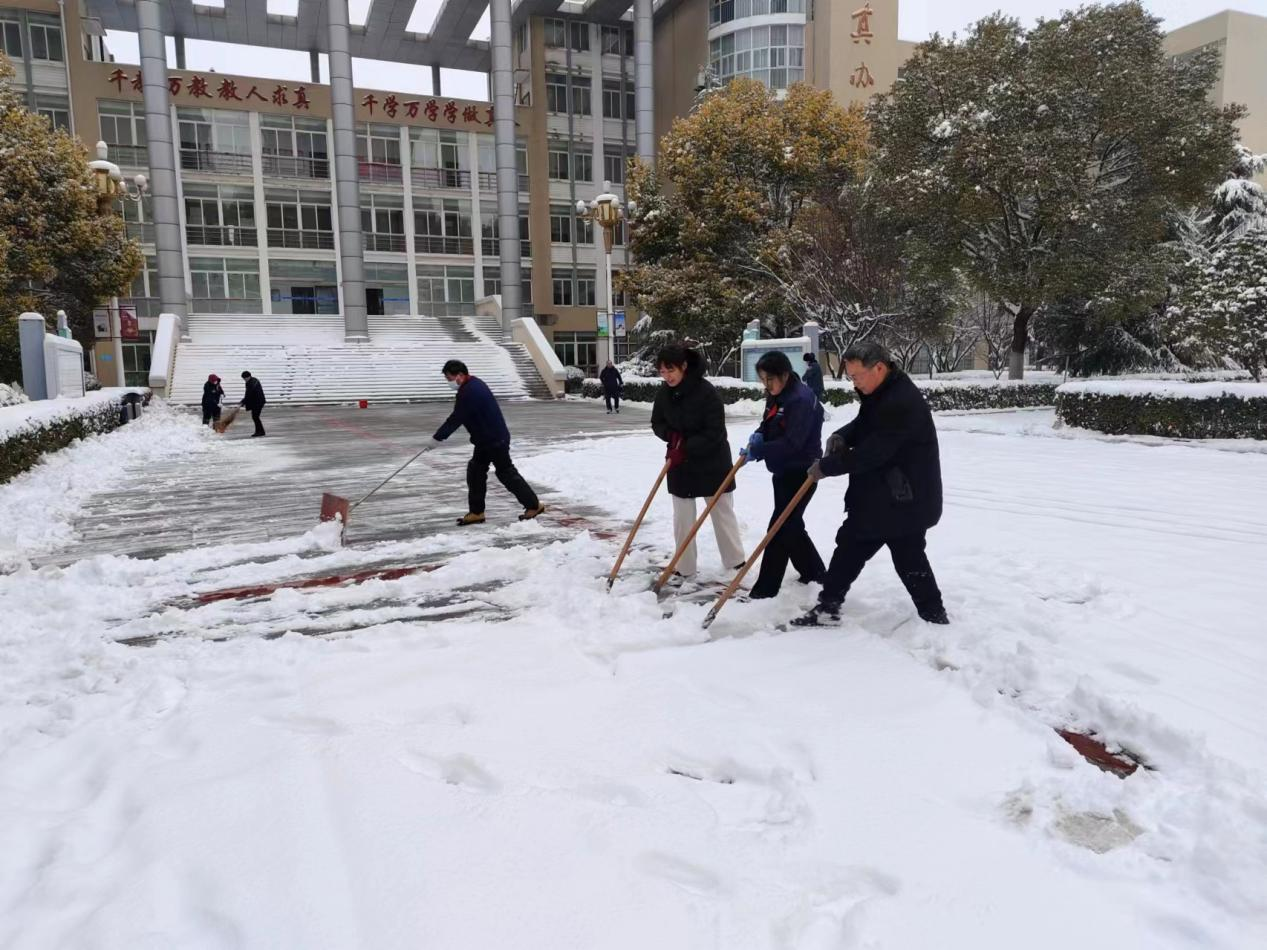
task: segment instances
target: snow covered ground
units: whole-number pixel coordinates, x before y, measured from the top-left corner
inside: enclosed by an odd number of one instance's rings
[[[644,588],[670,547],[669,502],[659,498],[615,593],[603,593],[617,541],[532,523],[340,550],[329,527],[289,539],[183,551],[152,561],[100,556],[64,567],[18,568],[23,552],[50,549],[33,526],[10,538],[10,572],[0,582],[0,947],[609,948],[1250,948],[1267,942],[1267,643],[1261,589],[1267,570],[1267,456],[1257,449],[1106,439],[1051,429],[1050,411],[940,417],[948,509],[929,546],[955,624],[943,629],[920,624],[883,555],[864,572],[838,629],[779,632],[776,624],[811,603],[813,591],[790,582],[777,602],[731,603],[707,634],[699,627],[707,602],[660,603]],[[557,490],[548,503],[586,502],[630,518],[658,470],[663,448],[648,435],[570,439],[519,462],[527,477]],[[103,449],[131,437],[137,466],[147,451],[225,452],[187,417],[155,413],[143,424],[74,448],[0,491],[0,512],[18,511],[47,476],[74,487],[99,470],[125,476],[128,458]],[[225,588],[396,564],[436,568],[342,586],[198,601]],[[1148,765],[1124,781],[1090,766],[1054,733],[1062,724],[1101,734]],[[758,469],[743,471],[736,501],[749,545],[758,541],[769,513],[769,479]],[[846,481],[824,482],[811,508],[812,533],[827,555]],[[51,515],[50,530],[64,531],[75,493]],[[707,527],[701,568],[721,576]],[[344,635],[272,634],[321,628],[332,617]],[[733,445],[752,426],[734,412]]]

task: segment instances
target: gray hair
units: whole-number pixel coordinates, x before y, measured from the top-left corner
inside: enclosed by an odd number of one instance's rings
[[[887,349],[879,343],[871,341],[865,341],[851,345],[844,354],[843,359],[846,362],[854,361],[861,362],[868,370],[879,363],[885,363],[891,370],[894,366],[893,357]]]

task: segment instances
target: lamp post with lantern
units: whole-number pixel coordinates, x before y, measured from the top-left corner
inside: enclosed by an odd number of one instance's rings
[[[87,162],[94,179],[98,215],[115,214],[115,202],[119,200],[141,202],[148,189],[148,182],[145,174],[137,174],[131,179],[125,179],[118,166],[108,160],[108,146],[103,140],[96,144],[97,159]],[[125,374],[123,356],[121,315],[117,297],[113,297],[108,308],[110,331],[114,353],[116,384],[121,386],[125,384]]]
[[[613,355],[614,321],[614,291],[612,277],[612,254],[615,230],[621,221],[634,213],[634,206],[632,202],[623,203],[612,191],[610,181],[604,181],[604,190],[591,201],[578,200],[576,207],[578,217],[596,222],[602,227],[605,255],[605,265],[607,300],[607,337],[600,337],[597,358],[600,370]]]

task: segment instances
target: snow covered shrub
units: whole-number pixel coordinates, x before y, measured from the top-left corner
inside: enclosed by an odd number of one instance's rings
[[[1058,419],[1067,425],[1113,434],[1151,435],[1185,439],[1236,438],[1267,439],[1267,386],[1249,383],[1189,383],[1139,380],[1067,383],[1056,391],[1056,411]]]
[[[999,409],[1044,408],[1053,406],[1056,401],[1057,383],[1001,380],[967,384],[949,380],[916,381],[933,412]]]
[[[15,383],[11,385],[0,383],[0,407],[15,405],[28,402],[28,398],[19,386]]]
[[[94,398],[81,404],[73,403],[51,415],[27,415],[30,407],[43,408],[47,403],[27,403],[0,411],[0,485],[33,467],[46,454],[55,452],[82,438],[111,431],[122,424],[121,409],[122,397],[120,393],[105,397]],[[148,402],[148,391],[142,400]]]

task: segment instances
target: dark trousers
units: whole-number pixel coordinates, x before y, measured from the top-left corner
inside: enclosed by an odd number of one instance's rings
[[[926,553],[926,532],[884,539],[858,538],[847,519],[836,535],[836,545],[819,598],[820,604],[839,606],[869,559],[884,547],[888,547],[895,568],[922,618],[943,611],[942,597]]]
[[[751,591],[750,597],[774,597],[779,591],[789,560],[802,577],[817,581],[825,573],[825,566],[805,528],[804,513],[817,488],[816,483],[803,497],[787,520],[763,552],[758,578]],[[773,476],[774,509],[767,527],[772,527],[805,481],[806,471],[794,471]]]
[[[619,392],[613,393],[605,391],[604,394],[605,403],[607,411],[611,411],[614,408],[618,410],[619,408],[620,397]]]
[[[221,410],[219,407],[211,408],[203,407],[203,416],[202,425],[209,425],[214,422],[218,422],[221,416]]]
[[[261,415],[262,409],[251,409],[250,412],[254,426],[254,435],[259,436],[265,436],[265,431],[261,421]]]
[[[481,514],[485,512],[485,506],[489,464],[493,465],[497,478],[506,489],[511,492],[525,509],[537,508],[539,503],[537,496],[515,467],[510,457],[508,446],[489,448],[477,446],[467,466],[468,498],[468,509],[470,513]]]

